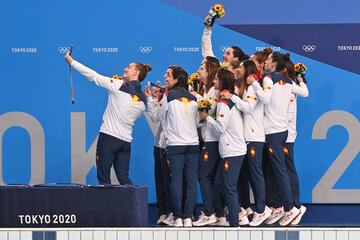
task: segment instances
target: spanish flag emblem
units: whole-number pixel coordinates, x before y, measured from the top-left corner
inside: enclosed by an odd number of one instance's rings
[[[136,95],[132,95],[132,98],[134,102],[139,102],[140,100],[138,96]]]
[[[288,155],[289,153],[289,151],[287,147],[285,146],[283,150],[285,155]]]
[[[250,150],[250,155],[251,157],[255,157],[256,155],[256,148],[255,147],[251,147]]]
[[[268,152],[271,154],[273,154],[273,150],[271,146],[268,147]]]
[[[225,172],[228,172],[229,168],[229,162],[226,160],[224,164],[224,168]]]
[[[279,81],[279,85],[285,85],[287,83],[285,81],[281,80]]]
[[[208,160],[208,156],[209,158],[208,153],[209,152],[205,152],[203,158],[203,159],[206,163]]]
[[[189,101],[189,99],[182,97],[184,98],[177,99],[183,103],[187,104]]]

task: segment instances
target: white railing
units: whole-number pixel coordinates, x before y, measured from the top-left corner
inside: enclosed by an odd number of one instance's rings
[[[153,228],[61,228],[31,229],[0,229],[0,240],[360,240],[360,228],[278,228],[273,227],[261,228],[169,228],[155,227]]]

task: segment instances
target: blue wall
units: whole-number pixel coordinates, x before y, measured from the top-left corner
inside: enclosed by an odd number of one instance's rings
[[[129,62],[138,61],[151,64],[153,68],[147,79],[152,81],[161,80],[167,66],[174,64],[183,66],[190,73],[196,71],[202,59],[200,45],[204,16],[214,1],[176,1],[168,0],[134,1],[58,0],[52,1],[38,0],[34,1],[0,0],[0,127],[4,128],[6,122],[16,119],[22,123],[26,122],[21,112],[37,120],[44,132],[45,163],[31,157],[31,141],[28,131],[16,125],[5,129],[2,138],[2,182],[7,183],[31,183],[39,179],[46,183],[74,181],[74,167],[80,159],[72,154],[71,131],[72,113],[85,113],[85,122],[78,122],[86,131],[86,152],[96,139],[107,100],[107,93],[88,81],[77,73],[73,74],[75,93],[75,105],[71,104],[69,69],[63,58],[63,48],[71,45],[75,46],[73,54],[74,58],[105,75],[121,74]],[[227,14],[213,29],[213,44],[215,54],[220,57],[224,46],[237,45],[250,54],[260,47],[271,46],[282,48],[281,52],[290,52],[294,62],[303,62],[309,67],[308,74],[310,97],[298,100],[298,137],[296,145],[296,162],[301,181],[302,202],[360,202],[360,183],[358,174],[360,170],[359,149],[360,130],[359,126],[360,100],[359,94],[360,84],[359,69],[356,65],[360,60],[359,32],[360,16],[356,12],[360,7],[360,3],[355,0],[333,3],[321,0],[317,1],[304,0],[294,10],[294,4],[284,0],[270,2],[262,0],[244,2],[225,0],[224,4]],[[131,168],[131,177],[136,184],[150,186],[150,203],[155,201],[152,152],[153,136],[146,120],[143,116],[135,126]],[[86,177],[79,182],[90,184],[96,183],[96,169],[91,166],[81,170],[86,172]],[[322,140],[314,130],[325,129],[329,128],[327,136]],[[315,37],[322,28],[329,28],[328,36]],[[313,52],[303,52],[303,45],[317,46]],[[313,194],[315,187],[325,175],[323,182]],[[302,29],[306,29],[293,33],[291,29]],[[145,47],[152,51],[146,52],[140,51]],[[346,153],[337,158],[344,148]],[[326,173],[333,163],[333,170]],[[39,171],[30,169],[35,166]]]

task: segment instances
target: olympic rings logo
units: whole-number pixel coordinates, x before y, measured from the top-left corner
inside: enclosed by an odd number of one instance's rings
[[[230,47],[228,46],[221,46],[220,48],[222,52],[224,52]]]
[[[58,51],[62,54],[64,54],[70,51],[70,47],[58,47]]]
[[[152,51],[152,47],[148,46],[142,46],[138,48],[140,49],[139,50],[140,52],[145,54],[146,52],[146,54],[151,52]]]
[[[314,52],[316,50],[316,46],[314,45],[303,45],[302,48],[305,52]]]

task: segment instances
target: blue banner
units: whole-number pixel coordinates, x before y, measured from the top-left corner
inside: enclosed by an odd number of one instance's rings
[[[63,58],[69,46],[74,46],[73,57],[101,74],[109,76],[123,73],[123,69],[130,63],[136,61],[152,64],[153,70],[146,79],[151,81],[162,80],[168,65],[181,65],[190,73],[195,72],[202,61],[200,42],[203,29],[203,18],[214,1],[167,0],[135,1],[58,0],[52,1],[39,0],[35,1],[0,0],[0,84],[0,183],[23,183],[27,184],[75,182],[85,184],[96,184],[95,153],[96,141],[107,99],[107,93],[76,72],[73,73],[75,104],[71,104],[69,69]],[[265,47],[290,53],[293,61],[305,63],[308,67],[307,76],[310,95],[307,99],[298,99],[298,136],[295,147],[295,160],[301,183],[301,200],[306,203],[360,203],[360,182],[357,174],[360,170],[359,152],[360,148],[360,98],[358,92],[360,81],[358,64],[360,60],[360,15],[356,13],[360,7],[359,1],[351,0],[346,3],[304,0],[297,6],[284,0],[270,3],[264,0],[246,2],[225,0],[226,17],[218,20],[213,29],[213,46],[215,54],[220,57],[227,46],[238,45],[249,54]],[[149,186],[149,202],[155,202],[153,158],[153,134],[146,118],[142,117],[135,125],[130,168],[130,175],[135,184]]]

